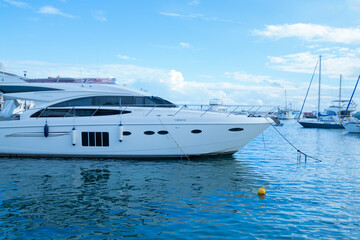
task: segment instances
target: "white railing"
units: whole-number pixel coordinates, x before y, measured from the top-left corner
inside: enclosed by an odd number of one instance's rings
[[[34,109],[38,109],[38,111],[43,111],[36,117],[47,117],[42,115],[48,110],[57,109],[67,110],[63,117],[76,117],[75,113],[77,109],[95,109],[90,117],[94,116],[100,109],[115,109],[120,110],[119,115],[121,115],[125,110],[129,110],[140,107],[144,112],[144,116],[148,117],[155,109],[170,110],[168,116],[176,117],[177,116],[181,116],[181,114],[189,111],[198,112],[200,117],[201,117],[211,112],[215,112],[227,114],[227,118],[231,115],[242,115],[258,117],[273,116],[278,110],[279,106],[261,105],[213,105],[191,104],[184,104],[180,105],[171,105],[167,106],[163,105],[153,106],[133,106],[129,105],[125,106],[91,106],[65,107],[61,107],[33,108]],[[27,110],[26,109],[22,109],[13,114],[18,116]]]
[[[183,104],[181,105],[177,105],[177,111],[171,116],[178,116],[182,112],[186,110],[199,111],[200,116],[204,116],[207,112],[221,112],[227,114],[228,117],[233,114],[237,115],[256,116],[270,116],[274,114],[280,106],[260,105],[210,105],[188,104]],[[155,108],[161,108],[158,106],[153,106],[145,115],[145,117],[149,115]],[[160,107],[164,109],[164,104]]]

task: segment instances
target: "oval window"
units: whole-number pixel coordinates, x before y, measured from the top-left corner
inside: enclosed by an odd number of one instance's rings
[[[195,134],[198,134],[202,132],[201,130],[197,129],[190,131]]]
[[[131,135],[131,132],[127,131],[124,131],[123,134],[124,136],[128,136]]]
[[[157,132],[159,133],[157,134],[164,135],[168,134],[168,131],[162,130]]]
[[[147,135],[152,135],[156,132],[150,131],[145,131],[144,134]]]
[[[234,132],[242,131],[245,129],[241,128],[230,128],[229,131]]]

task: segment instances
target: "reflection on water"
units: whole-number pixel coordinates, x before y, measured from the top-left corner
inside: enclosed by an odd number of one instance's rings
[[[347,134],[342,130],[330,131],[316,129],[310,130],[297,127],[294,121],[288,121],[285,126],[278,129],[303,151],[323,161],[317,162],[310,160],[306,163],[296,161],[296,151],[289,147],[273,129],[269,129],[246,147],[232,157],[203,158],[192,160],[167,160],[137,161],[133,160],[37,159],[0,159],[0,238],[11,239],[46,239],[50,236],[55,239],[80,238],[101,239],[105,238],[180,239],[191,239],[204,237],[237,239],[241,237],[248,238],[357,238],[360,228],[360,204],[358,187],[360,182],[360,151],[358,147],[360,136]],[[262,197],[257,196],[257,188],[266,186],[267,195]]]

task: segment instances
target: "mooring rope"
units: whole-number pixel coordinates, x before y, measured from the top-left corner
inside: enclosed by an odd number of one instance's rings
[[[267,148],[266,150],[266,145],[264,135],[262,131],[262,138],[265,152],[266,154]]]
[[[186,158],[188,159],[186,160],[190,160],[190,159],[183,150],[178,142],[177,142],[165,125],[161,120],[159,116],[157,116],[159,120],[165,129],[167,131],[168,131],[169,134],[178,147]],[[181,157],[182,159],[182,156]]]
[[[286,138],[272,123],[265,117],[266,120],[276,131],[286,142],[296,150],[298,154],[297,159],[299,161],[300,161],[302,156],[306,157],[305,158],[305,163],[307,160],[307,158],[310,158],[320,162],[323,162],[320,159],[313,157],[303,152],[299,149]]]

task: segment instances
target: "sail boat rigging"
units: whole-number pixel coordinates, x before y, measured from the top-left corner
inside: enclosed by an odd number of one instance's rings
[[[344,128],[342,125],[340,120],[342,115],[343,103],[348,103],[348,100],[341,100],[341,89],[342,75],[340,75],[339,99],[331,102],[333,103],[327,110],[326,108],[325,114],[321,114],[320,110],[321,102],[321,56],[319,56],[319,81],[318,94],[317,119],[310,119],[306,118],[298,119],[299,124],[306,128]],[[311,81],[304,100],[303,107],[305,103],[311,84],[314,74],[313,75]],[[355,111],[355,107],[353,104],[350,111]],[[338,102],[337,106],[334,104]],[[350,115],[350,112],[347,113]],[[315,69],[314,72],[315,74]]]

